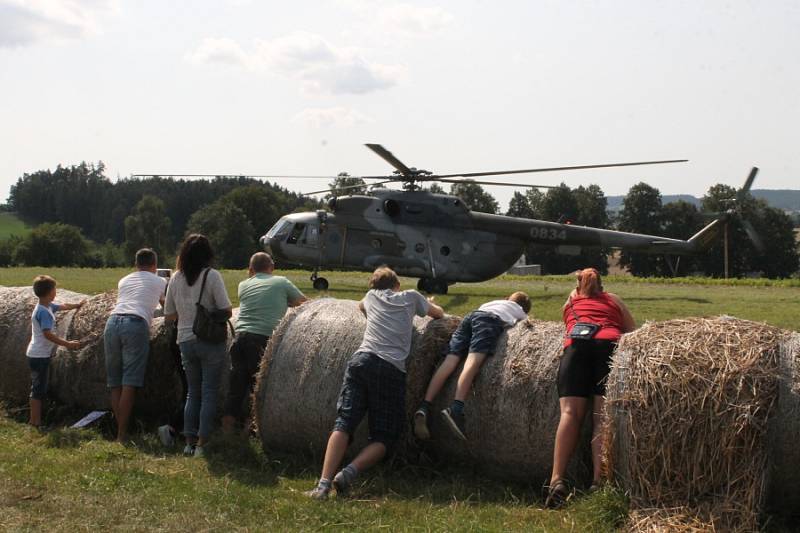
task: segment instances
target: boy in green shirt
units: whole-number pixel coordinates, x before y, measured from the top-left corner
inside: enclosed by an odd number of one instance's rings
[[[292,282],[282,276],[273,275],[274,263],[270,255],[259,251],[251,257],[249,268],[250,277],[239,284],[238,291],[240,310],[236,327],[236,335],[230,349],[231,367],[229,386],[222,423],[224,432],[231,432],[237,420],[242,420],[244,413],[242,407],[245,399],[251,395],[262,356],[268,341],[274,329],[284,316],[288,307],[298,306],[307,300]]]

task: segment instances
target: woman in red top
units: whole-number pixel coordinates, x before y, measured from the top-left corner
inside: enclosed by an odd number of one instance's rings
[[[577,286],[561,309],[566,330],[563,355],[560,361],[557,380],[561,414],[555,442],[553,467],[546,506],[557,507],[564,503],[570,492],[564,479],[569,460],[578,443],[581,425],[592,398],[593,414],[592,456],[593,464],[593,488],[599,487],[601,444],[599,433],[601,428],[605,389],[605,381],[610,369],[611,356],[621,335],[635,329],[635,323],[630,312],[618,296],[604,291],[598,271],[592,267],[577,272]],[[599,329],[590,340],[577,340],[570,338],[568,334],[578,322],[598,325]]]

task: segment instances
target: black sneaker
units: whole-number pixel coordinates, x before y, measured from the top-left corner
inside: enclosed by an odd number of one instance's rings
[[[568,502],[572,495],[572,492],[564,479],[558,479],[546,487],[547,495],[545,502],[545,507],[551,509],[558,509],[564,506]]]
[[[430,432],[427,423],[427,411],[421,408],[415,412],[413,420],[413,432],[416,437],[421,440],[426,440],[430,439]]]
[[[458,414],[452,413],[450,407],[440,412],[447,425],[456,436],[463,441],[467,440],[465,432],[465,422],[463,413]]]

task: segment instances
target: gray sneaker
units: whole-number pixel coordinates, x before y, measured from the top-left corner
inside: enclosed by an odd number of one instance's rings
[[[182,453],[186,456],[194,456],[195,452],[196,445],[187,443],[184,448]]]
[[[430,432],[427,423],[427,411],[423,409],[419,409],[414,413],[413,426],[413,432],[416,437],[421,440],[430,440]]]
[[[465,429],[465,422],[463,413],[459,414],[452,413],[450,407],[441,411],[442,416],[446,424],[457,437],[463,441],[467,440]]]
[[[330,492],[330,488],[321,487],[319,485],[313,489],[309,491],[304,492],[304,495],[312,499],[322,501],[327,500]]]
[[[341,471],[335,475],[332,484],[334,489],[336,490],[337,496],[342,497],[347,497],[350,491],[352,481],[344,471]]]

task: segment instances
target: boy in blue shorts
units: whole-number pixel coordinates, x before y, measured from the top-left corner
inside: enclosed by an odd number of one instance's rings
[[[447,425],[459,439],[467,441],[464,418],[464,402],[480,369],[487,357],[493,355],[498,340],[506,328],[511,327],[521,320],[526,319],[532,303],[525,292],[515,292],[506,299],[488,302],[465,316],[458,328],[451,337],[448,354],[430,381],[423,403],[414,415],[414,435],[424,441],[430,438],[427,420],[432,403],[443,387],[448,378],[456,369],[464,357],[464,366],[459,376],[454,400],[450,408],[442,410],[442,416]]]
[[[316,488],[307,493],[312,499],[325,500],[333,486],[339,495],[345,495],[358,474],[379,462],[401,435],[405,422],[405,363],[410,351],[414,316],[429,316],[436,319],[445,316],[442,308],[431,302],[415,290],[400,291],[400,282],[394,271],[387,267],[380,267],[374,271],[369,284],[370,290],[358,305],[368,320],[361,345],[348,362],[337,406],[338,416],[327,445],[321,477]],[[353,461],[334,476],[344,457],[353,433],[366,414],[369,414],[369,444],[357,455]]]
[[[71,350],[81,349],[83,343],[79,341],[68,341],[57,336],[54,332],[56,328],[55,312],[81,308],[86,300],[76,304],[59,304],[54,302],[56,295],[56,282],[51,276],[41,275],[35,278],[33,284],[33,291],[39,300],[32,313],[31,324],[32,331],[31,340],[26,351],[31,372],[30,415],[29,424],[37,428],[41,427],[42,409],[42,401],[45,397],[47,392],[49,361],[56,344]]]

